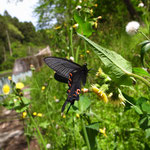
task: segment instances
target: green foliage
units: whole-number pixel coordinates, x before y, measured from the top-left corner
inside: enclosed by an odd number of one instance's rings
[[[26,112],[24,118],[25,130],[25,134],[28,140],[35,137],[38,141],[41,149],[46,149],[46,144],[51,143],[51,149],[87,149],[91,150],[102,149],[117,149],[121,150],[132,149],[142,150],[146,149],[150,149],[150,106],[149,99],[150,101],[149,89],[141,83],[149,85],[150,75],[146,70],[140,68],[141,64],[139,55],[140,53],[139,47],[135,46],[144,39],[141,34],[130,37],[124,31],[126,21],[135,16],[126,9],[125,1],[112,1],[108,0],[96,1],[92,0],[88,1],[74,1],[47,0],[43,1],[39,1],[36,11],[39,16],[39,27],[44,29],[36,31],[32,23],[20,23],[17,18],[13,18],[7,13],[0,18],[1,25],[6,31],[9,25],[9,31],[11,42],[11,47],[13,51],[13,57],[8,57],[9,61],[3,62],[2,69],[13,64],[14,59],[29,55],[27,51],[29,45],[33,55],[35,46],[40,46],[46,44],[50,44],[54,56],[65,57],[74,56],[75,61],[80,64],[87,63],[90,70],[88,76],[88,80],[85,87],[88,88],[88,93],[80,93],[80,100],[75,102],[68,114],[61,114],[61,108],[67,97],[66,92],[68,88],[67,84],[57,82],[53,77],[54,72],[45,66],[38,71],[32,70],[33,76],[26,81],[26,85],[30,86],[29,90],[31,98],[30,100],[24,97],[24,90],[14,92],[7,97],[4,106],[10,109],[15,109],[23,118],[23,113]],[[143,15],[141,8],[137,8],[138,1],[131,0],[131,5],[137,12],[138,18]],[[5,30],[2,32],[0,43],[1,47],[5,46],[8,56],[8,50],[6,42]],[[49,21],[55,18],[57,21],[57,26],[50,25]],[[148,35],[148,26],[141,28],[144,34]],[[81,5],[83,9],[75,11],[76,5]],[[75,31],[79,32],[81,37],[86,41],[81,41],[80,37],[76,35]],[[142,53],[146,61],[146,54],[147,48]],[[23,35],[22,38],[16,37],[13,31],[18,35]],[[73,28],[74,23],[78,23],[78,28]],[[18,101],[15,103],[13,98],[18,98]],[[95,43],[99,43],[104,46],[102,47]],[[109,48],[115,50],[110,52]],[[105,68],[103,72],[100,68]],[[97,18],[102,15],[101,19]],[[86,38],[91,35],[90,39]],[[90,44],[87,46],[86,42]],[[134,79],[140,79],[140,81]],[[68,103],[66,110],[69,105]]]
[[[140,43],[141,47],[141,52],[140,53],[141,57],[141,61],[143,68],[144,66],[144,57],[146,53],[150,50],[150,41],[149,40],[145,40],[147,41],[142,41],[144,42]]]
[[[113,51],[108,50],[105,48],[104,48],[83,36],[79,34],[79,36],[80,36],[88,42],[94,49],[93,49],[96,54],[97,54],[104,64],[106,68],[107,71],[106,71],[109,76],[110,76],[113,81],[120,84],[120,85],[123,84],[131,84],[131,82],[129,78],[126,74],[129,72],[130,73],[132,72],[132,68],[131,63],[125,60],[124,58]],[[123,82],[124,81],[126,82]]]

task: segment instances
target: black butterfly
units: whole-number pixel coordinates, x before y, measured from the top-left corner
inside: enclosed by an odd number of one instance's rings
[[[89,70],[87,68],[87,64],[85,64],[82,66],[81,66],[78,64],[64,58],[52,57],[47,57],[45,58],[44,59],[45,63],[52,69],[57,72],[54,74],[54,78],[57,80],[61,82],[68,83],[69,89],[67,91],[68,95],[67,99],[63,105],[61,111],[63,112],[67,103],[68,103],[69,101],[70,105],[67,111],[68,112],[70,108],[70,106],[74,104],[75,100],[79,100],[79,96],[81,89],[81,81],[85,86],[87,74]]]

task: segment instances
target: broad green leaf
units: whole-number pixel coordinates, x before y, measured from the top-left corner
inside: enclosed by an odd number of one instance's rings
[[[133,107],[138,114],[143,114],[142,110],[137,106],[133,106]]]
[[[150,77],[150,74],[142,68],[136,68],[138,67],[134,68],[133,67],[133,72],[136,74]]]
[[[97,150],[96,141],[96,137],[99,132],[98,131],[99,127],[99,123],[95,122],[97,123],[93,123],[86,126],[86,129],[89,141],[91,149],[92,150]],[[85,139],[83,135],[83,131],[82,129],[81,133],[85,141]]]
[[[146,136],[146,138],[149,138],[150,136],[150,128],[149,128],[145,130]]]
[[[146,101],[146,103],[143,103],[142,106],[142,110],[147,113],[150,113],[150,103],[149,105]]]
[[[42,128],[45,129],[51,124],[47,121],[43,121],[45,122],[42,122],[38,125]]]
[[[146,43],[142,45],[140,54],[141,56],[141,62],[144,67],[144,57],[145,53],[149,51],[150,49],[150,41],[148,42],[146,42]]]
[[[89,36],[91,35],[94,30],[93,30],[91,25],[88,21],[84,21],[84,19],[76,13],[74,13],[74,18],[76,22],[77,22],[79,26],[77,30],[78,33],[79,31],[79,33],[84,35],[88,37]]]
[[[91,104],[91,102],[87,96],[80,96],[80,100],[79,101],[80,105],[80,109],[79,109],[81,112],[82,113],[88,109],[88,108]]]
[[[94,123],[93,123],[85,127],[87,128],[94,129],[92,130],[97,130],[98,132],[99,128],[99,123],[98,122]]]
[[[22,97],[22,100],[24,104],[30,104],[30,100],[28,98],[24,97]]]
[[[149,40],[144,40],[146,41],[141,42],[139,45],[143,46],[148,43],[150,42]]]
[[[106,68],[107,73],[113,81],[120,85],[127,85],[132,84],[131,80],[127,75],[127,73],[131,73],[132,72],[132,68],[131,63],[126,60],[120,55],[113,51],[111,51],[107,49],[100,46],[84,36],[78,33],[78,35],[88,42],[93,48],[93,50],[99,57],[104,64]]]
[[[71,107],[69,112],[75,112],[80,114],[87,110],[91,104],[91,102],[87,96],[80,96],[80,100],[79,101],[75,101],[74,105]]]
[[[140,97],[136,102],[136,105],[140,106],[144,103],[148,101],[148,99],[144,97]]]

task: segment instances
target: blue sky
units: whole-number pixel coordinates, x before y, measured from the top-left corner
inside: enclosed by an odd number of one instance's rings
[[[8,0],[0,0],[0,14],[3,15],[4,11],[7,10],[9,14],[13,17],[17,17],[19,20],[20,21],[24,22],[25,21],[31,21],[36,27],[37,18],[33,13],[34,7],[35,9],[36,3],[39,1],[37,0],[23,0],[23,2],[17,2],[19,3],[13,2],[13,0],[11,0],[11,2],[8,3]]]

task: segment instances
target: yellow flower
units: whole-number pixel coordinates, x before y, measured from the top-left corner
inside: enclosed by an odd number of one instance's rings
[[[71,27],[76,28],[78,27],[78,24],[75,24]]]
[[[92,88],[93,92],[97,94],[99,91],[99,89],[94,85],[92,85]]]
[[[80,57],[81,58],[85,57],[81,54]]]
[[[8,80],[12,80],[12,77],[10,76],[8,76]]]
[[[101,68],[99,68],[97,73],[96,74],[97,77],[101,75],[102,75],[103,72]]]
[[[76,114],[76,117],[79,118],[81,116],[78,114]]]
[[[103,91],[96,87],[96,85],[92,85],[92,88],[93,92],[97,94],[100,99],[102,99],[106,104],[108,101],[108,97],[107,96]]]
[[[98,26],[97,20],[95,23],[94,21],[94,27],[97,28]]]
[[[22,114],[22,118],[25,118],[27,116],[27,112],[23,112]]]
[[[5,84],[2,89],[2,90],[5,95],[9,94],[10,90],[10,86],[7,84]]]
[[[85,52],[88,54],[91,52],[88,50]]]
[[[41,86],[43,87],[40,89],[45,90],[45,86]]]
[[[90,12],[91,15],[93,15],[93,9],[91,9]]]
[[[16,89],[20,89],[24,88],[24,84],[22,82],[18,82],[17,84],[16,82]]]
[[[62,26],[58,26],[53,29],[57,30],[61,28],[61,27]]]
[[[103,129],[99,129],[100,134],[101,133],[106,137],[107,136],[106,133],[106,128],[104,127]]]
[[[96,7],[99,5],[97,4],[93,5]]]
[[[38,113],[37,115],[38,117],[42,117],[44,115],[42,113]]]
[[[33,112],[33,115],[36,116],[38,114],[35,112]]]
[[[66,117],[65,113],[64,115],[63,113],[62,118],[65,119]]]
[[[108,99],[107,95],[103,92],[101,96],[101,98],[106,104],[108,101]]]

